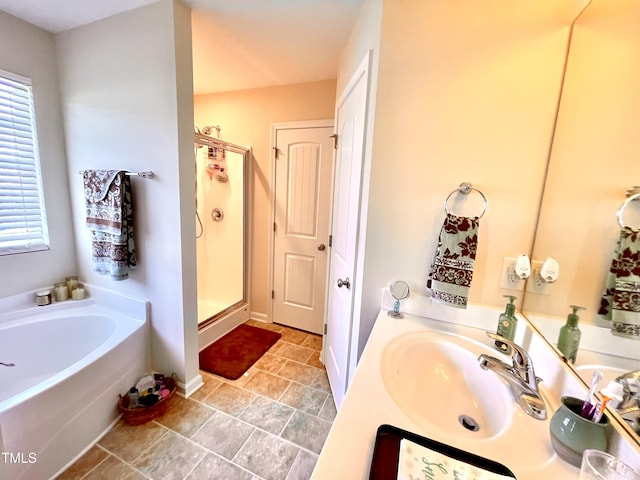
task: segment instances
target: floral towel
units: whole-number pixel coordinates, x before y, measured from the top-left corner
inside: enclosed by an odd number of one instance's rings
[[[459,308],[466,308],[472,278],[478,239],[479,217],[468,218],[447,214],[440,233],[436,250],[435,257],[430,270],[427,283],[427,288],[431,289],[433,301]]]
[[[83,175],[86,212],[86,226],[91,230],[92,246],[92,257],[94,272],[105,275],[110,275],[113,280],[122,280],[128,278],[129,270],[136,266],[136,256],[133,235],[133,207],[130,180],[124,171],[108,170],[86,170]]]
[[[612,334],[640,340],[640,230],[634,230],[629,227],[625,227],[621,231],[605,283],[605,290],[598,313],[612,322]]]

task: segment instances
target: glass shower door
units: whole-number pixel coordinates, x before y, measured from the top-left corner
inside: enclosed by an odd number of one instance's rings
[[[247,176],[248,151],[239,151],[221,143],[219,147],[206,146],[198,149],[196,154],[197,206],[199,220],[196,224],[198,322],[200,329],[247,303],[246,287],[247,253]]]

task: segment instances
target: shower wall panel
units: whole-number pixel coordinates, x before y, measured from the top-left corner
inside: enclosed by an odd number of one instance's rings
[[[197,150],[197,189],[198,211],[202,224],[202,232],[197,242],[198,322],[202,322],[243,300],[244,226],[243,158],[241,154],[226,151],[226,160],[208,158],[207,146]],[[228,178],[225,182],[220,180],[216,176],[220,171],[206,168],[209,163],[215,163],[222,167]],[[198,223],[196,234],[200,233],[200,227]],[[221,218],[217,212],[222,212]]]

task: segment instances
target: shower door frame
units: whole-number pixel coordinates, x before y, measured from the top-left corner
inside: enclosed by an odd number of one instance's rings
[[[238,145],[216,138],[195,132],[194,137],[194,143],[224,149],[228,151],[242,155],[243,169],[243,274],[242,299],[225,308],[208,319],[198,323],[198,336],[199,350],[204,348],[232,329],[249,319],[250,313],[250,287],[249,276],[250,270],[251,208],[251,164],[252,152],[251,148]]]

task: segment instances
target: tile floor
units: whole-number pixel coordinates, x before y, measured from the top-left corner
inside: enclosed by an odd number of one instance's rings
[[[283,337],[242,377],[234,382],[202,371],[205,385],[189,399],[176,398],[170,411],[162,417],[141,426],[129,426],[121,420],[89,451],[56,480],[140,480],[144,479],[165,480],[307,480],[310,476],[336,413],[325,369],[319,359],[322,337],[275,324],[268,324],[249,320],[248,324],[279,331]]]

